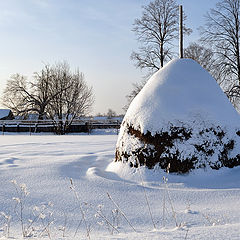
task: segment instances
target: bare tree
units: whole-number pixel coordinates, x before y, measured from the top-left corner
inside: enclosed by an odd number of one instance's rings
[[[133,99],[138,93],[146,83],[146,79],[149,75],[163,67],[164,63],[173,58],[175,52],[173,51],[174,47],[174,41],[178,38],[179,30],[178,24],[179,22],[179,17],[178,6],[175,0],[155,0],[151,2],[146,6],[143,6],[143,11],[141,19],[135,19],[133,31],[135,33],[140,44],[139,51],[137,52],[133,51],[131,55],[131,59],[135,62],[135,67],[142,69],[147,69],[148,73],[145,78],[141,83],[134,83],[133,88],[129,95],[127,95],[127,104],[122,108],[127,111],[127,109]],[[183,28],[185,34],[190,34],[192,30],[184,25],[184,30]],[[183,17],[186,19],[186,16]]]
[[[52,71],[49,65],[45,65],[43,69],[39,73],[35,72],[31,81],[27,81],[27,78],[19,74],[15,74],[11,76],[11,78],[7,81],[7,85],[4,91],[2,101],[4,105],[12,110],[16,115],[26,117],[30,113],[38,113],[39,119],[43,119],[46,115],[46,108],[49,103],[56,95],[51,95],[50,91],[52,82]]]
[[[45,109],[49,99],[49,95],[45,95],[46,91],[48,91],[47,86],[43,87],[44,83],[47,79],[40,77],[37,82],[31,82],[27,81],[27,78],[19,74],[11,75],[11,78],[7,81],[7,85],[4,91],[2,101],[4,105],[12,110],[16,115],[20,115],[26,117],[30,113],[38,113],[40,119],[42,119],[45,113]]]
[[[52,74],[51,95],[55,97],[49,102],[47,109],[47,113],[50,118],[55,122],[56,132],[59,134],[63,134],[67,132],[73,120],[77,117],[83,116],[89,112],[93,104],[94,100],[92,88],[88,87],[84,79],[84,75],[78,70],[74,73],[70,71],[70,67],[67,63],[63,62],[64,63],[59,63],[52,67]]]
[[[184,49],[184,57],[192,59],[196,61],[204,68],[211,73],[213,71],[215,62],[214,55],[213,51],[209,48],[205,48],[205,47],[199,44],[194,42],[195,43],[190,43],[188,47]]]
[[[24,114],[25,112],[25,108],[30,109],[32,109],[32,103],[27,104],[29,103],[28,98],[29,100],[28,94],[24,93],[28,91],[29,87],[28,86],[26,77],[23,76],[18,74],[16,74],[11,76],[11,78],[7,81],[7,85],[3,93],[2,101],[3,105],[11,109],[14,114]]]
[[[141,45],[138,52],[132,52],[131,59],[136,62],[136,66],[142,69],[146,68],[153,72],[158,70],[163,66],[165,62],[173,57],[173,41],[178,38],[178,7],[175,0],[157,0],[150,2],[147,6],[143,6],[143,11],[141,19],[135,19],[133,31],[136,34],[137,38]],[[192,31],[184,27],[185,33],[189,33]]]
[[[201,29],[202,41],[208,45],[212,46],[213,50],[216,55],[218,70],[220,74],[219,79],[221,79],[221,86],[225,91],[232,102],[238,101],[240,97],[240,57],[239,40],[240,34],[239,30],[240,26],[240,16],[239,12],[240,2],[239,0],[222,0],[217,3],[215,8],[210,10],[205,17],[206,17],[206,21],[205,25]]]
[[[88,87],[83,74],[78,70],[74,73],[70,71],[70,66],[64,62],[63,63],[59,63],[53,66],[47,65],[38,73],[34,73],[33,81],[27,81],[27,78],[19,74],[14,75],[8,80],[6,88],[5,88],[2,100],[3,104],[12,110],[17,115],[26,116],[30,113],[36,113],[39,115],[39,119],[43,119],[45,117],[51,118],[55,123],[57,134],[64,134],[72,123],[73,119],[89,113],[94,101],[93,92],[92,88]]]
[[[132,101],[141,90],[144,86],[146,84],[146,80],[141,81],[143,82],[137,83],[133,83],[132,85],[133,87],[130,93],[126,96],[127,100],[127,102],[125,106],[123,108],[124,111],[128,111],[127,110]]]
[[[53,75],[50,65],[46,64],[43,68],[39,73],[37,72],[34,73],[34,77],[32,82],[30,82],[32,91],[34,92],[37,100],[35,104],[36,105],[38,106],[39,111],[37,111],[39,115],[39,119],[42,119],[46,117],[46,108],[48,104],[53,100],[56,95],[51,94],[51,87]]]

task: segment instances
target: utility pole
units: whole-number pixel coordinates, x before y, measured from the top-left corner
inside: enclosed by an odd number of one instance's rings
[[[183,14],[182,5],[179,5],[179,58],[183,58]]]

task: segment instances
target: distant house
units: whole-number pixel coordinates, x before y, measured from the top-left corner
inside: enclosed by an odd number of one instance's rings
[[[14,119],[14,116],[11,110],[9,109],[0,109],[0,120],[10,120]]]

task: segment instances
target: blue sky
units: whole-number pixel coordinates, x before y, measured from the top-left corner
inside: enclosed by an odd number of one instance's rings
[[[109,107],[118,113],[123,113],[122,108],[126,102],[125,96],[132,90],[132,83],[141,81],[143,74],[140,70],[136,69],[130,59],[130,55],[132,51],[137,49],[138,44],[135,38],[134,34],[131,30],[134,19],[140,17],[142,10],[141,6],[149,3],[149,0],[30,0],[0,0],[0,92],[5,87],[6,81],[11,74],[18,73],[31,77],[33,72],[41,70],[44,63],[53,63],[64,60],[68,61],[72,69],[79,68],[85,75],[87,83],[93,87],[95,95],[95,101],[93,113],[106,113]],[[187,23],[193,30],[192,35],[185,38],[185,45],[198,38],[198,33],[197,28],[204,23],[203,15],[212,7],[214,7],[217,0],[178,0],[177,2],[183,5],[184,10],[188,18]]]

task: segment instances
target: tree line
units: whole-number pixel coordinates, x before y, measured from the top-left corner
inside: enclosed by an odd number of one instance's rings
[[[39,119],[50,119],[54,122],[55,130],[56,134],[63,134],[67,132],[69,127],[72,123],[73,119],[85,115],[90,111],[94,101],[93,89],[86,84],[83,73],[78,70],[73,72],[67,62],[60,62],[53,65],[46,64],[40,72],[35,72],[32,79],[28,80],[28,78],[20,74],[13,74],[8,81],[5,89],[3,93],[2,101],[5,106],[11,109],[14,114],[23,118],[33,113],[37,114]]]
[[[220,0],[205,16],[205,24],[199,28],[200,37],[198,41],[190,43],[188,47],[184,49],[184,57],[193,59],[205,68],[215,78],[237,110],[240,110],[240,19],[240,0]],[[133,84],[133,88],[127,97],[127,105],[123,108],[127,109],[132,100],[144,86],[149,75],[163,67],[163,65],[177,55],[174,51],[174,43],[178,38],[178,6],[176,0],[155,0],[143,7],[142,16],[134,21],[133,30],[140,45],[137,51],[132,52],[131,57],[136,67],[147,70],[147,74],[142,82]],[[191,33],[191,30],[184,25],[184,29],[185,35]],[[184,19],[187,19],[185,14]]]

